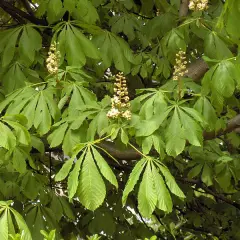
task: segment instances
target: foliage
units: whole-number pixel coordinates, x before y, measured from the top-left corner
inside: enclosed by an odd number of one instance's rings
[[[122,240],[153,239],[240,239],[239,220],[240,212],[240,194],[239,190],[240,176],[239,151],[240,141],[239,132],[240,120],[239,109],[240,83],[239,30],[240,2],[236,0],[218,0],[204,1],[204,7],[195,1],[165,0],[31,0],[13,1],[1,0],[0,5],[0,199],[0,239],[6,240],[111,239]],[[128,115],[124,117],[116,112],[121,106]],[[118,71],[120,78],[115,82]]]

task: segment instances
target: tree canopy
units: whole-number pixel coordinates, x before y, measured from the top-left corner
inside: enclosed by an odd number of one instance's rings
[[[17,0],[0,0],[0,7],[0,240],[43,240],[112,239],[116,240],[155,239],[206,239],[219,240],[240,239],[240,165],[239,161],[240,129],[240,58],[238,49],[240,41],[239,23],[240,19],[240,0]]]

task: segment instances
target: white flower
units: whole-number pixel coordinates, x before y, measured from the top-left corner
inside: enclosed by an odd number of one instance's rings
[[[130,120],[132,115],[130,111],[131,110],[126,110],[126,111],[122,113],[122,117],[127,118],[125,119]]]
[[[112,118],[117,118],[120,114],[119,110],[115,108],[110,108],[112,109],[108,111],[107,116],[107,117]]]
[[[194,10],[195,8],[195,4],[192,0],[189,4],[189,8],[190,10]]]

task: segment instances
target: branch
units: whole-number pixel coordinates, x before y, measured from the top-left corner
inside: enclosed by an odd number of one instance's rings
[[[203,133],[204,139],[205,140],[210,140],[220,136],[234,131],[238,131],[238,130],[240,127],[240,114],[238,114],[238,115],[228,121],[226,128],[223,130],[219,130],[219,132],[215,133],[214,131],[212,132],[205,132]]]
[[[129,160],[127,161],[134,160],[138,160],[142,157],[141,156],[137,151],[132,148],[120,149],[117,147],[115,143],[106,141],[104,141],[98,144],[101,148],[105,149],[110,155],[119,160]],[[227,126],[225,130],[221,130],[215,134],[214,130],[213,132],[204,132],[203,134],[204,140],[210,140],[220,136],[231,132],[239,129],[240,127],[240,114],[228,121]],[[50,150],[47,146],[46,148],[46,152],[50,151],[57,152],[62,152],[62,149],[55,148]],[[34,149],[32,150],[36,152]]]
[[[207,64],[204,60],[200,58],[200,59],[197,60],[189,65],[187,69],[188,71],[186,75],[185,76],[189,78],[191,78],[195,81],[198,82],[208,70],[209,68]]]
[[[179,13],[179,17],[183,17],[187,16],[188,12],[188,7],[189,9],[188,4],[189,6],[189,0],[182,0],[180,6]]]
[[[175,177],[178,181],[189,184],[194,185],[192,184],[200,186],[205,192],[209,194],[222,201],[231,205],[240,210],[240,204],[236,202],[231,200],[232,199],[227,198],[221,194],[217,193],[213,191],[205,185],[202,181],[198,180],[190,179],[185,178]]]
[[[104,141],[106,142],[103,142],[99,143],[99,146],[103,148],[108,152],[114,157],[120,160],[137,160],[141,158],[141,156],[138,152],[131,148],[123,149],[125,150],[119,149],[118,149],[116,145],[114,143]],[[240,114],[228,121],[227,126],[225,130],[221,130],[218,132],[217,133],[213,132],[204,132],[203,134],[204,140],[210,140],[220,136],[231,132],[240,128]]]
[[[25,19],[35,24],[40,25],[47,25],[46,21],[42,19],[39,19],[34,16],[32,16],[25,12],[21,10],[7,2],[3,0],[0,1],[0,6],[3,10],[9,14],[14,17],[14,19],[20,20],[21,18],[21,23],[23,23],[23,19]]]
[[[21,0],[25,8],[30,15],[34,16],[34,13],[29,2],[26,0]]]
[[[104,149],[110,154],[114,157],[120,160],[137,160],[141,158],[141,156],[137,151],[132,148],[128,148],[123,150],[122,149],[118,149],[115,143],[105,141],[98,144],[100,147]]]

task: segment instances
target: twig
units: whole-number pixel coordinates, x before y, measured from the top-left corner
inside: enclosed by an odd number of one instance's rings
[[[231,205],[240,210],[240,203],[238,203],[234,201],[230,200],[232,199],[227,198],[221,194],[215,192],[208,188],[203,182],[199,180],[189,179],[184,178],[176,177],[176,179],[184,183],[192,184],[196,184],[200,186],[205,192],[206,193],[207,193],[222,201]]]

